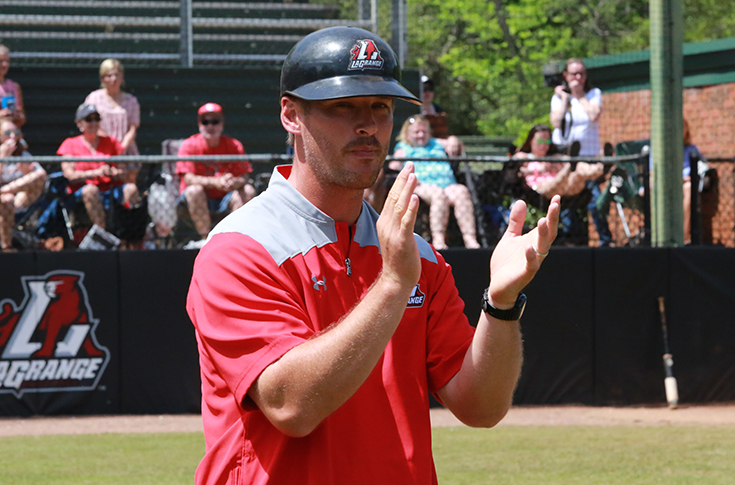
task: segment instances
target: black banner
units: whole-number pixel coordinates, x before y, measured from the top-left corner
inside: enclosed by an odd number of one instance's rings
[[[200,378],[194,331],[185,310],[185,301],[196,251],[77,252],[0,254],[0,416],[177,413],[199,412]],[[735,328],[730,321],[730,302],[735,300],[735,250],[724,248],[558,248],[554,249],[534,281],[525,289],[529,301],[522,323],[525,352],[522,374],[515,396],[516,404],[549,404],[578,403],[595,405],[665,403],[662,334],[657,298],[665,297],[670,346],[682,404],[735,400]],[[477,322],[483,288],[488,284],[490,250],[444,250],[452,268],[471,323]]]

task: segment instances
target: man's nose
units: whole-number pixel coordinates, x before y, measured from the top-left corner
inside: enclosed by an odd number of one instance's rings
[[[366,107],[368,108],[359,109],[357,114],[356,133],[363,135],[373,135],[377,132],[378,124],[375,113],[371,107]]]

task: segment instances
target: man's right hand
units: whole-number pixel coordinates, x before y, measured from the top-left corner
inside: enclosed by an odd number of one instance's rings
[[[414,163],[408,162],[404,166],[395,181],[387,197],[382,211],[377,223],[378,238],[380,242],[383,264],[381,278],[386,278],[402,287],[413,287],[419,279],[421,271],[421,266],[418,248],[413,234],[419,203],[418,196],[414,194],[418,181],[414,173]]]

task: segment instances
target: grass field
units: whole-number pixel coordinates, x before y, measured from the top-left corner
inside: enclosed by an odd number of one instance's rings
[[[434,453],[440,485],[479,484],[507,485],[609,485],[688,484],[707,485],[735,483],[735,427],[627,427],[545,426],[541,427],[507,426],[489,430],[477,430],[456,427],[434,429]]]
[[[692,484],[703,485],[735,483],[735,426],[710,427],[674,426],[654,427],[506,426],[490,430],[476,430],[460,427],[435,428],[433,432],[436,463],[440,485],[479,484],[545,485]],[[200,433],[167,433],[163,434],[119,434],[0,437],[0,483],[8,485],[157,484],[190,484],[204,448],[203,437]]]

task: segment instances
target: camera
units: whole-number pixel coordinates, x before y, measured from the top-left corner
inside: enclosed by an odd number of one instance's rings
[[[571,93],[568,84],[563,76],[563,69],[564,71],[563,63],[557,62],[553,62],[543,66],[542,71],[544,78],[544,83],[545,87],[555,88],[557,86],[562,85],[566,93]]]

